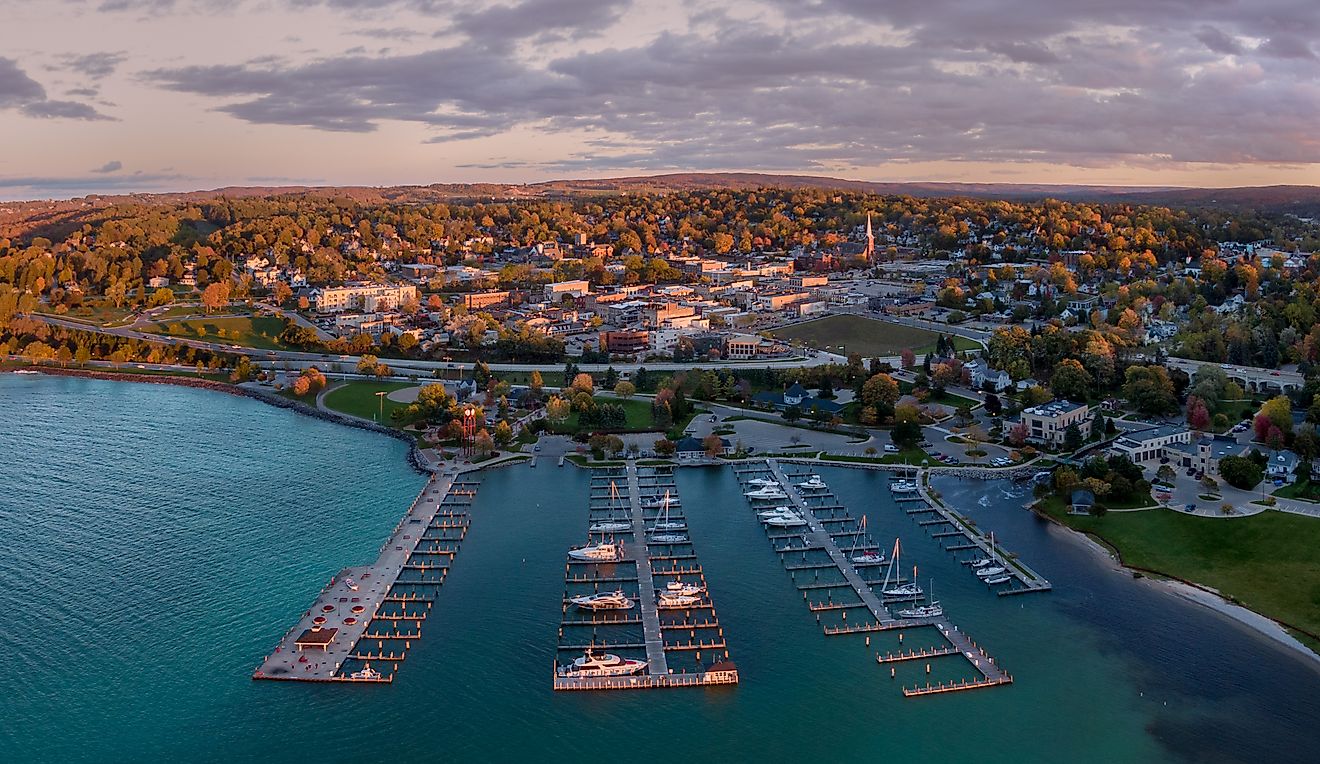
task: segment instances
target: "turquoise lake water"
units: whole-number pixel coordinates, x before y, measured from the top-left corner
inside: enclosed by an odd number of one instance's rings
[[[1320,747],[1320,674],[1307,662],[1216,614],[1110,570],[1066,534],[1022,511],[1022,495],[1012,485],[943,479],[937,487],[1055,584],[1055,592],[1002,599],[991,595],[887,498],[882,474],[825,468],[820,474],[884,544],[901,535],[908,559],[930,578],[952,621],[970,633],[1016,677],[1012,686],[918,699],[903,699],[898,686],[926,681],[923,664],[903,664],[896,680],[872,658],[882,638],[824,637],[725,469],[681,470],[677,484],[741,682],[734,688],[556,695],[550,689],[566,549],[585,538],[588,480],[576,467],[508,468],[485,474],[472,509],[474,523],[432,613],[393,685],[367,688],[253,681],[253,668],[340,567],[369,561],[422,485],[400,442],[221,394],[167,386],[0,375],[0,583],[9,616],[0,622],[0,761],[392,761],[796,761],[853,759],[955,762],[1314,762]],[[957,658],[936,661],[932,677],[963,675]]]

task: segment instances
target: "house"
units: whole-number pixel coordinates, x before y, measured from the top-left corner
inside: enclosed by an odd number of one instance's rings
[[[805,414],[814,410],[830,414],[838,413],[844,406],[834,401],[823,399],[810,395],[800,383],[796,383],[781,393],[765,391],[756,394],[752,399],[756,402],[765,404],[781,410],[785,410],[791,407],[795,407]]]
[[[675,452],[679,461],[699,461],[708,458],[706,448],[703,442],[692,436],[687,436],[677,441]],[[732,444],[725,438],[721,437],[719,454],[727,456],[733,453]]]
[[[1059,447],[1064,445],[1066,431],[1069,426],[1076,425],[1083,439],[1088,437],[1092,428],[1088,405],[1067,401],[1053,401],[1049,403],[1024,409],[1021,415],[1021,422],[1027,426],[1029,441]]]
[[[978,362],[973,361],[963,366],[970,371],[972,384],[975,389],[983,389],[988,385],[996,394],[1012,387],[1013,383],[1008,373],[1002,370],[991,369]]]
[[[1069,514],[1090,515],[1095,505],[1095,496],[1092,491],[1084,489],[1076,489],[1071,492],[1069,508]]]
[[[1301,460],[1293,451],[1283,450],[1276,453],[1269,461],[1266,468],[1266,480],[1276,483],[1294,483],[1297,477],[1296,472]]]

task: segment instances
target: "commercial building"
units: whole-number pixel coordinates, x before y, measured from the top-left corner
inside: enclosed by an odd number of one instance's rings
[[[1059,447],[1063,445],[1067,428],[1071,425],[1076,425],[1083,438],[1089,437],[1091,429],[1088,405],[1064,401],[1055,401],[1022,410],[1021,421],[1028,427],[1028,439],[1033,442]]]
[[[646,331],[636,331],[623,330],[619,331],[603,331],[600,336],[602,348],[606,353],[624,355],[634,355],[645,352],[650,348],[650,334]]]
[[[545,301],[556,304],[562,301],[564,295],[570,295],[576,298],[586,296],[590,291],[590,283],[585,280],[573,280],[569,281],[546,284],[544,288]]]

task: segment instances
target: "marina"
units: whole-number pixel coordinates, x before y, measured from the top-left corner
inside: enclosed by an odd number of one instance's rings
[[[671,466],[641,467],[633,464],[592,470],[587,544],[570,550],[566,566],[565,591],[553,680],[554,690],[634,689],[734,684],[739,680],[688,531]]]
[[[1000,596],[1050,591],[1053,587],[1050,582],[994,541],[993,534],[987,536],[979,531],[972,522],[931,495],[921,481],[920,474],[910,478],[896,478],[890,482],[890,491],[895,501],[910,517],[917,518],[917,525],[927,531],[943,549],[954,554],[960,563],[974,572],[989,563],[1003,568],[1003,576],[980,578]],[[958,543],[946,543],[945,539],[958,539]],[[971,551],[972,555],[960,554]]]
[[[422,637],[422,627],[470,524],[469,509],[479,483],[455,475],[433,474],[381,548],[375,564],[343,569],[330,580],[312,604],[252,674],[253,679],[320,682],[391,682],[413,641]]]
[[[932,687],[903,687],[904,697],[968,689],[976,689],[1012,683],[1012,677],[962,631],[947,622],[940,608],[937,615],[907,618],[895,616],[889,609],[889,603],[913,601],[924,596],[916,584],[892,573],[901,546],[896,540],[884,579],[863,578],[860,571],[881,563],[878,545],[868,536],[863,521],[855,520],[817,475],[807,472],[788,472],[775,460],[735,466],[734,470],[748,504],[767,528],[773,527],[769,520],[777,518],[801,522],[800,546],[775,543],[794,534],[767,532],[782,563],[827,637],[898,631],[900,644],[908,632],[937,632],[941,644],[920,648],[930,659],[961,654],[981,678]],[[851,549],[870,552],[863,564],[847,557],[835,539],[852,538]],[[850,612],[860,614],[864,620],[847,620]],[[877,663],[894,662],[890,652],[888,661],[876,654]],[[810,572],[811,581],[799,580],[798,575]],[[878,595],[873,587],[882,588]]]

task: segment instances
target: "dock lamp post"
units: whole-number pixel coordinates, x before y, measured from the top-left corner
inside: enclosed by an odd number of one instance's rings
[[[383,401],[388,392],[384,391],[377,391],[375,394],[379,402],[379,416],[377,421],[383,425]]]

